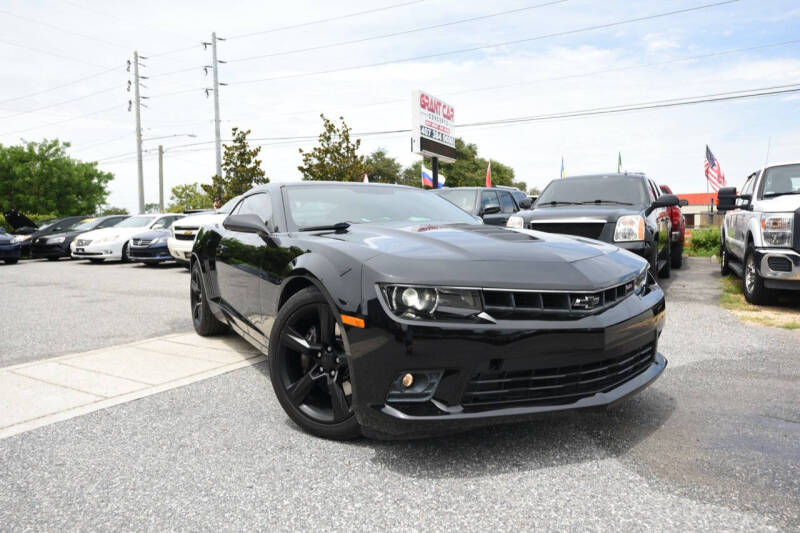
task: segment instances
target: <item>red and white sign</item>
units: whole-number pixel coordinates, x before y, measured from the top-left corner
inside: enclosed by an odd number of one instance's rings
[[[455,161],[454,107],[445,102],[418,89],[412,93],[412,151],[418,154],[430,157],[438,157],[442,162],[451,163]]]

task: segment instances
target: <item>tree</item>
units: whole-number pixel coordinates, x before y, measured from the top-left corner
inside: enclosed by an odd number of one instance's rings
[[[171,189],[170,203],[167,208],[167,212],[180,213],[190,209],[207,209],[213,207],[213,199],[201,187],[200,183],[194,182],[194,183],[178,185]]]
[[[117,215],[129,215],[128,209],[119,207],[111,206],[103,206],[98,212],[98,216]]]
[[[149,214],[156,214],[161,212],[159,203],[145,203],[144,213]]]
[[[528,189],[528,190],[527,194],[530,196],[536,196],[540,195],[541,192],[539,188],[535,186]]]
[[[450,164],[440,163],[439,167],[440,173],[445,175],[447,187],[483,186],[489,161],[478,156],[478,148],[476,144],[466,142],[460,138],[456,138],[456,161]],[[491,176],[493,185],[500,185],[513,186],[526,191],[527,185],[523,182],[514,182],[514,172],[512,168],[492,159],[491,164]],[[421,168],[422,162],[418,161],[403,171],[402,183],[409,185],[421,187]],[[424,165],[430,169],[433,162],[428,158],[424,158]]]
[[[399,181],[402,167],[394,158],[388,156],[385,149],[379,148],[367,157],[364,162],[364,170],[367,174],[370,182],[395,183]]]
[[[108,194],[107,185],[113,178],[113,174],[98,170],[96,162],[85,162],[70,158],[66,153],[69,143],[46,139],[40,142],[28,142],[14,146],[0,146],[0,202],[4,202],[3,209],[16,209],[24,213],[51,213],[57,216],[63,216],[94,213],[104,204]]]
[[[350,141],[350,129],[344,121],[343,117],[339,117],[341,124],[339,128],[322,114],[320,116],[323,122],[323,130],[318,138],[319,144],[309,152],[299,149],[303,164],[297,168],[302,174],[304,180],[347,181],[360,181],[364,172],[365,166],[363,157],[356,153],[360,145],[360,140]]]
[[[233,140],[231,145],[224,145],[222,168],[224,177],[216,175],[212,177],[212,184],[201,184],[202,189],[209,197],[218,200],[223,204],[233,197],[243,194],[256,185],[269,183],[269,179],[261,168],[261,160],[257,159],[262,147],[250,148],[247,140],[250,130],[244,131],[234,127],[232,131]]]

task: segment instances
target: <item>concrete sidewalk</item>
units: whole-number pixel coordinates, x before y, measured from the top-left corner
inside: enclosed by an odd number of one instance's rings
[[[206,339],[193,333],[183,333],[148,339],[144,341],[33,362],[0,369],[0,439],[53,423],[178,387],[263,361],[265,357],[236,335]]]

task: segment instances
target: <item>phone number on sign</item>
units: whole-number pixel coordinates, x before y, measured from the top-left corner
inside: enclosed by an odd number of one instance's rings
[[[455,146],[455,140],[453,136],[445,134],[441,132],[425,126],[420,126],[420,136],[450,146]]]

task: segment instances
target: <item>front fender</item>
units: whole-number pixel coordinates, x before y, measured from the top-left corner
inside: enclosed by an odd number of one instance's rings
[[[747,223],[746,234],[752,238],[753,243],[756,248],[764,246],[761,237],[760,224],[761,218],[760,213],[750,213]],[[747,237],[743,244],[746,251],[747,241]]]

